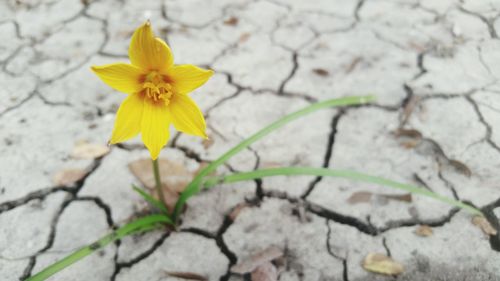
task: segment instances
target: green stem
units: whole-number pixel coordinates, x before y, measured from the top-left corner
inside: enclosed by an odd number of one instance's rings
[[[107,235],[95,242],[78,250],[46,268],[40,272],[29,278],[25,281],[41,281],[45,280],[51,276],[78,261],[98,250],[101,249],[110,243],[114,241],[135,233],[153,229],[165,224],[170,224],[173,222],[164,215],[149,215],[151,216],[144,217],[127,224],[126,225]]]
[[[388,179],[383,178],[346,170],[336,170],[324,168],[296,167],[286,167],[282,168],[274,168],[257,170],[249,172],[238,173],[226,176],[208,178],[205,182],[204,187],[212,187],[220,183],[231,183],[256,179],[267,177],[276,176],[304,175],[325,176],[336,177],[360,181],[386,186],[425,196],[445,203],[468,211],[473,214],[483,216],[481,211],[471,206],[433,192],[426,189],[393,181]]]
[[[160,173],[159,170],[159,166],[158,159],[154,159],[156,160],[153,160],[153,170],[155,182],[155,187],[159,198],[165,207],[167,207],[167,204],[166,204],[162,186]]]
[[[292,121],[297,119],[305,115],[321,109],[336,106],[341,106],[356,105],[371,102],[376,98],[372,96],[354,96],[352,97],[347,97],[322,101],[309,106],[285,116],[264,128],[231,149],[202,170],[196,176],[189,184],[179,197],[174,210],[172,218],[176,222],[185,203],[190,197],[198,192],[203,178],[208,175],[233,156],[250,145],[268,134]]]

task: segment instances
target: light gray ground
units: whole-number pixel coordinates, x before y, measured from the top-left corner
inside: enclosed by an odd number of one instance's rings
[[[177,162],[197,166],[216,157],[269,122],[316,101],[345,96],[373,94],[378,97],[376,104],[318,112],[287,126],[233,158],[225,170],[248,171],[256,168],[293,165],[352,169],[426,187],[441,194],[463,200],[483,209],[497,229],[500,203],[500,22],[500,0],[187,0],[180,1],[2,0],[0,4],[0,235],[0,280],[21,280],[121,225],[144,209],[143,200],[129,188],[131,183],[138,183],[126,165],[149,155],[137,139],[122,146],[114,146],[109,154],[97,160],[76,160],[69,156],[77,141],[105,144],[112,129],[115,111],[125,96],[110,89],[89,71],[89,66],[127,60],[127,48],[132,31],[149,17],[158,35],[170,43],[177,63],[190,63],[214,69],[216,74],[205,86],[191,94],[206,114],[211,145],[188,135],[175,136],[160,156]],[[54,276],[51,280],[177,280],[166,276],[165,271],[190,271],[215,280],[243,280],[241,276],[229,274],[229,267],[272,245],[285,250],[287,265],[279,280],[473,280],[500,280],[500,238],[487,235],[471,223],[471,215],[426,198],[414,196],[411,203],[384,199],[352,204],[348,200],[356,191],[399,194],[388,188],[343,180],[306,177],[280,177],[256,182],[219,186],[190,199],[179,233],[159,231],[125,239]],[[397,278],[367,273],[360,264],[365,255],[376,252],[388,255],[405,266],[405,272]],[[68,168],[86,169],[89,173],[73,187],[59,187],[52,182],[53,174]],[[413,233],[420,223],[432,226],[434,234],[426,238]],[[232,222],[229,213],[246,201],[247,205]]]

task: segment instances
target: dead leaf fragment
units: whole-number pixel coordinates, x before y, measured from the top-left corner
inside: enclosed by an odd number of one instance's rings
[[[346,75],[347,74],[351,73],[362,60],[362,58],[360,57],[355,57],[352,61],[347,67],[345,71]]]
[[[197,171],[191,171],[187,170],[184,164],[179,163],[163,159],[158,159],[162,184],[172,191],[180,193],[192,179]],[[150,189],[155,189],[155,182],[152,170],[152,162],[150,158],[144,158],[146,159],[141,159],[131,162],[128,166],[130,170],[139,181],[146,187]]]
[[[365,258],[362,265],[365,270],[370,271],[376,273],[387,275],[398,275],[404,272],[404,267],[399,263],[395,261],[391,258],[383,254],[377,253],[369,253]]]
[[[470,178],[472,176],[472,172],[467,165],[457,160],[451,159],[448,162],[455,170],[464,175]]]
[[[107,145],[100,144],[96,144],[84,142],[81,142],[76,144],[71,154],[71,157],[77,159],[93,159],[101,157],[109,153],[110,149]]]
[[[401,128],[397,130],[393,133],[398,137],[406,137],[416,139],[420,139],[423,137],[421,132],[417,131],[419,130],[411,129],[401,129]]]
[[[277,281],[278,279],[278,272],[275,266],[270,262],[267,262],[257,267],[256,269],[252,271],[251,276],[251,280],[254,281]]]
[[[237,25],[239,21],[238,18],[234,17],[230,17],[230,18],[224,21],[225,26],[226,25],[233,26]]]
[[[206,281],[209,279],[206,277],[195,273],[189,272],[181,272],[169,271],[165,271],[165,274],[172,277],[175,277],[183,279],[190,280]]]
[[[329,75],[329,72],[327,70],[320,68],[316,68],[312,70],[314,73],[320,76],[325,77]]]
[[[231,220],[231,221],[235,221],[237,217],[241,212],[244,209],[249,206],[246,202],[244,202],[235,206],[229,214],[230,215],[228,215]]]
[[[347,202],[352,205],[360,203],[365,203],[370,202],[372,197],[373,193],[364,191],[354,192],[348,199]]]
[[[53,177],[53,183],[58,186],[72,186],[77,182],[82,179],[87,175],[87,171],[79,169],[68,169],[57,172]]]
[[[485,217],[481,216],[474,216],[472,219],[472,223],[476,226],[480,228],[485,234],[490,235],[496,235],[497,233],[497,231],[490,223]]]
[[[411,203],[412,201],[412,194],[410,193],[406,193],[408,194],[397,194],[399,195],[384,194],[378,195],[384,197],[388,199],[405,202]]]
[[[371,201],[374,197],[378,199],[381,199],[385,201],[388,200],[393,200],[407,202],[412,202],[412,197],[411,193],[405,194],[378,194],[366,191],[360,191],[358,192],[354,192],[347,200],[348,203],[352,205],[360,203],[367,203]]]
[[[255,254],[249,258],[231,267],[231,272],[239,274],[245,274],[253,272],[255,269],[261,265],[283,256],[283,251],[279,248],[275,246],[272,246],[264,250]]]
[[[400,125],[400,126],[404,126],[408,121],[415,109],[418,105],[420,101],[420,97],[419,97],[415,95],[411,95],[410,99],[409,99],[404,107],[403,112],[400,119],[401,120]],[[407,87],[404,88],[408,90],[406,91],[411,91],[411,88]]]
[[[247,41],[250,38],[251,34],[249,33],[242,33],[240,37],[239,38],[239,43],[243,43]]]
[[[433,231],[431,227],[427,225],[421,225],[417,227],[415,231],[415,234],[422,237],[428,237],[432,235],[433,233]]]
[[[206,138],[208,139],[203,139],[202,144],[205,149],[207,149],[211,147],[214,143],[214,139],[212,138]]]

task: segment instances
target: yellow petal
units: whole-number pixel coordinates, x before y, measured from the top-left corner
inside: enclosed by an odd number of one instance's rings
[[[129,64],[119,63],[114,64],[110,64],[101,66],[92,66],[91,68],[98,76],[101,80],[114,89],[126,93],[135,93],[141,90],[142,86],[140,82],[141,77],[144,73],[137,67]]]
[[[178,94],[174,94],[170,102],[169,107],[172,116],[172,120],[174,125],[177,130],[185,133],[202,137],[207,139],[207,136],[205,132],[206,128],[206,124],[202,113],[198,107],[190,97],[186,95]]]
[[[147,71],[153,70],[162,72],[166,72],[169,67],[173,65],[173,57],[170,49],[166,43],[160,39],[156,38],[152,30],[150,22],[148,21],[136,30],[133,34],[129,48],[129,57],[132,64]]]
[[[213,70],[207,70],[197,67],[193,65],[176,65],[169,69],[167,74],[171,80],[177,92],[182,94],[186,94],[194,90],[204,84],[213,74]]]
[[[140,132],[141,128],[141,123],[143,112],[144,101],[142,94],[138,93],[135,93],[130,95],[124,100],[119,109],[117,113],[115,124],[110,143],[113,144],[125,141],[136,136]]]
[[[161,102],[154,102],[149,99],[144,99],[144,109],[141,126],[141,133],[143,142],[150,152],[151,157],[153,160],[157,159],[161,149],[167,144],[169,137],[169,128],[171,123],[171,119],[169,111],[166,105]]]

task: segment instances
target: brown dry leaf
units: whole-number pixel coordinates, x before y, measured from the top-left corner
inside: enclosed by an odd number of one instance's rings
[[[240,203],[234,207],[232,211],[231,211],[229,215],[228,215],[231,220],[231,221],[235,221],[235,220],[240,213],[243,209],[249,206],[247,203],[243,202],[244,203]]]
[[[173,277],[189,280],[208,281],[208,278],[204,276],[195,273],[189,272],[182,272],[168,271],[164,271],[166,275]]]
[[[470,178],[472,176],[472,172],[465,164],[461,162],[456,160],[451,159],[447,162],[460,173]]]
[[[406,137],[416,139],[422,139],[422,133],[417,130],[413,129],[403,129],[401,128],[397,130],[393,133],[398,137]]]
[[[405,194],[396,194],[398,195],[390,194],[378,194],[366,191],[360,191],[354,193],[348,198],[347,202],[352,205],[360,203],[365,203],[370,202],[373,196],[381,197],[385,199],[400,201],[407,202],[412,202],[412,197],[411,193]]]
[[[172,191],[179,193],[183,191],[187,184],[193,179],[194,175],[197,171],[190,171],[186,169],[184,165],[164,159],[158,159],[159,163],[161,179],[162,179],[162,184]],[[147,188],[152,189],[155,187],[155,182],[152,170],[152,162],[150,158],[144,158],[146,159],[141,159],[131,162],[128,166],[130,170],[139,181]]]
[[[383,254],[377,253],[369,253],[363,261],[362,265],[365,270],[381,274],[388,275],[398,275],[404,272],[404,267],[399,263],[395,261],[391,258]]]
[[[249,33],[242,33],[239,39],[239,43],[243,43],[247,41],[250,38],[251,34]]]
[[[418,130],[412,129],[404,129],[400,128],[394,132],[394,135],[399,138],[403,138],[400,141],[401,146],[405,148],[410,149],[414,148],[420,144],[422,140],[423,136]]]
[[[351,73],[362,60],[362,58],[360,57],[355,57],[352,61],[348,66],[345,71],[346,75],[347,74]]]
[[[254,281],[277,281],[278,279],[278,272],[275,266],[270,262],[267,262],[257,267],[256,269],[252,271],[251,276],[251,280]]]
[[[485,217],[481,216],[474,216],[472,219],[472,223],[476,226],[480,228],[485,234],[490,235],[496,235],[497,233],[497,231],[490,223]]]
[[[406,193],[408,194],[394,195],[388,194],[384,194],[378,195],[384,197],[388,199],[399,201],[407,202],[411,203],[412,201],[412,194],[410,193]]]
[[[428,237],[432,235],[433,233],[433,231],[431,227],[427,225],[419,225],[415,231],[415,234],[422,237]]]
[[[109,153],[110,149],[107,145],[99,144],[95,144],[84,142],[80,142],[75,145],[75,146],[71,154],[72,159],[73,158],[80,159],[93,159],[101,157]]]
[[[272,246],[268,248],[235,265],[231,267],[231,272],[239,274],[246,274],[251,272],[261,265],[283,256],[283,251],[279,248],[275,246]]]
[[[234,17],[230,17],[230,18],[224,21],[225,26],[226,25],[233,26],[237,25],[239,20],[237,19],[239,18]]]
[[[365,203],[370,202],[373,195],[373,193],[364,191],[354,192],[348,199],[347,202],[352,205],[359,203]]]
[[[71,186],[86,176],[88,172],[84,170],[78,169],[68,169],[57,172],[52,179],[54,184],[58,186]]]
[[[403,141],[399,144],[401,144],[401,146],[407,149],[412,149],[416,147],[421,142],[419,141]]]
[[[210,148],[214,143],[214,139],[212,138],[206,138],[208,139],[203,139],[202,142],[203,147],[206,149]]]
[[[401,116],[401,119],[400,126],[404,126],[408,121],[410,117],[419,103],[421,98],[415,95],[411,95],[410,99],[406,104],[403,110],[403,112]]]
[[[329,75],[329,72],[327,70],[320,68],[316,68],[312,70],[314,73],[320,76],[325,77]]]
[[[173,211],[178,200],[180,195],[181,194],[177,192],[172,190],[167,186],[163,184],[163,189],[164,201],[169,212],[173,212]],[[154,198],[159,199],[159,196],[157,195],[155,190],[153,189],[154,190],[150,190]]]

